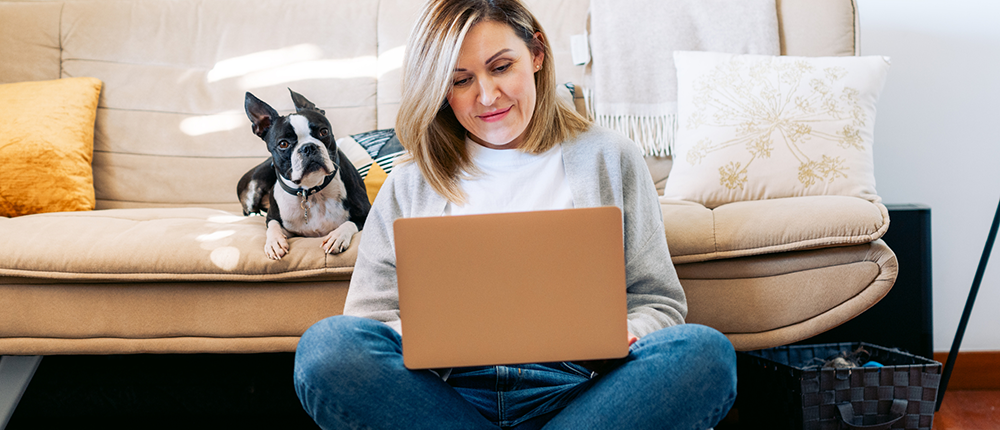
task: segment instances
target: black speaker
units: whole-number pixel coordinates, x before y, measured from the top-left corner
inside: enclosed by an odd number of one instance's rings
[[[901,205],[886,205],[889,210],[890,226],[882,238],[896,255],[899,268],[898,276],[893,287],[885,297],[874,306],[857,317],[833,329],[798,343],[807,344],[842,342],[866,342],[889,348],[896,348],[926,358],[933,359],[932,291],[931,245],[931,215],[929,206],[913,204]]]

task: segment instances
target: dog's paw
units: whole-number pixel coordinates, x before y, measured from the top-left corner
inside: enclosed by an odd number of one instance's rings
[[[273,238],[270,234],[266,241],[264,248],[265,255],[272,260],[279,260],[287,253],[289,248],[285,237],[281,235],[273,236]]]
[[[340,226],[325,237],[322,243],[322,247],[327,254],[338,254],[346,250],[349,246],[353,235],[359,231],[353,222],[348,221]]]

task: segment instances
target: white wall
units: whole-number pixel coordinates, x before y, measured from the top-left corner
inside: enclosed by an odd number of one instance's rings
[[[877,188],[885,203],[922,203],[931,206],[932,227],[934,350],[949,351],[1000,197],[1000,14],[1000,2],[992,0],[857,0],[861,23],[861,55],[888,55],[893,62],[877,110],[874,151]],[[1000,350],[1000,249],[994,249],[962,346],[962,350]]]

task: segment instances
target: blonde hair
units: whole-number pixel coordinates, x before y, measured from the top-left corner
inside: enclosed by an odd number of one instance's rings
[[[474,171],[465,143],[466,132],[446,102],[462,44],[468,31],[478,22],[493,21],[506,24],[524,41],[533,55],[544,53],[542,68],[535,73],[536,102],[524,141],[517,149],[529,153],[539,154],[587,129],[591,123],[557,96],[554,64],[548,40],[539,22],[519,0],[430,0],[424,7],[411,33],[404,57],[401,105],[396,122],[397,136],[412,160],[417,163],[424,177],[438,193],[455,203],[464,203],[465,197],[459,186],[460,177]]]

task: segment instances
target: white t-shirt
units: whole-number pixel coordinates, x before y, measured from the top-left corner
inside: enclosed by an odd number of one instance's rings
[[[572,194],[565,174],[561,145],[557,145],[546,152],[538,155],[530,154],[513,149],[491,149],[482,146],[467,138],[466,143],[473,163],[482,173],[472,178],[460,180],[460,187],[466,194],[467,199],[464,205],[459,206],[449,202],[445,209],[445,215],[469,215],[474,214],[544,210],[567,209],[573,207]]]

